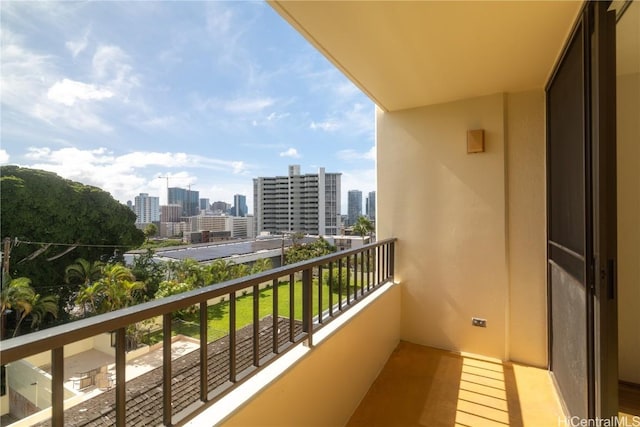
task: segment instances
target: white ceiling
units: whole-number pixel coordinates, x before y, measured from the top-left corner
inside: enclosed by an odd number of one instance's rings
[[[564,43],[582,6],[579,1],[290,1],[272,0],[269,4],[382,108],[391,111],[502,92],[512,92],[544,87]]]

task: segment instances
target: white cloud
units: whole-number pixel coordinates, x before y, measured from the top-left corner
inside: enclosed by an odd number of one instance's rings
[[[287,150],[279,153],[280,158],[281,157],[300,158],[301,156],[295,148],[290,148]]]
[[[177,121],[176,117],[172,116],[161,116],[159,117],[153,117],[143,121],[142,125],[150,128],[165,129],[171,128],[175,125]]]
[[[54,72],[51,64],[52,56],[32,52],[23,47],[21,38],[3,27],[1,33],[0,54],[2,61],[2,73],[0,73],[0,98],[2,105],[25,114],[32,108],[32,99],[37,99],[46,88],[48,79]]]
[[[373,140],[375,122],[374,115],[373,104],[366,105],[360,102],[356,102],[347,106],[339,106],[331,112],[326,120],[318,122],[312,121],[309,127],[314,130],[321,130],[327,132],[341,132],[346,134],[361,135],[369,134]]]
[[[341,125],[340,124],[337,120],[333,119],[329,119],[327,120],[322,122],[318,122],[312,121],[309,127],[313,130],[322,130],[326,132],[331,132],[335,131],[339,129]]]
[[[184,186],[196,183],[197,178],[189,172],[184,171],[184,169],[199,168],[214,170],[224,174],[245,175],[249,172],[249,165],[243,161],[231,161],[180,152],[158,152],[140,151],[117,155],[105,148],[84,150],[73,147],[54,149],[47,147],[29,147],[25,157],[32,162],[28,167],[52,171],[63,177],[99,187],[109,192],[117,199],[124,202],[140,192],[150,192],[150,189],[163,188],[154,182],[160,176],[170,176],[170,185]],[[171,169],[183,169],[173,173]],[[161,193],[163,201],[165,192]],[[163,172],[158,173],[160,167]]]
[[[120,47],[111,45],[102,45],[97,48],[92,60],[93,71],[98,78],[103,79],[107,78],[112,79],[127,73],[129,72],[131,68],[127,63],[128,61],[128,56]]]
[[[34,105],[29,113],[31,115],[50,124],[51,126],[60,127],[66,126],[73,129],[88,131],[94,131],[106,133],[111,131],[112,127],[104,122],[99,116],[94,113],[87,107],[76,105],[65,108],[63,108],[50,102],[39,102]]]
[[[337,157],[342,160],[349,161],[371,160],[375,161],[376,157],[376,153],[375,146],[368,150],[369,151],[363,152],[359,152],[353,149],[347,149],[341,150],[336,153]]]
[[[245,113],[254,113],[259,112],[271,106],[275,103],[274,99],[266,97],[267,98],[239,98],[225,103],[224,108],[228,112],[241,114]]]
[[[116,96],[117,92],[112,84],[108,86],[79,82],[60,76],[60,70],[56,65],[60,59],[54,56],[38,54],[22,46],[23,40],[9,31],[3,28],[1,45],[2,69],[0,76],[0,100],[5,111],[14,111],[23,116],[30,117],[46,122],[52,127],[60,129],[68,128],[78,130],[108,132],[113,130],[92,107],[84,102],[80,103],[76,101],[98,100]],[[28,133],[33,129],[25,125],[24,119],[20,123],[2,122],[7,132]]]
[[[278,114],[278,113],[273,112],[266,117],[267,121],[275,121],[280,120],[289,116],[290,116],[290,113],[282,113]]]
[[[0,149],[0,164],[8,164],[9,162],[10,157],[6,150],[2,149]]]
[[[53,86],[50,87],[47,93],[47,98],[53,101],[69,106],[73,106],[77,100],[101,100],[110,98],[114,96],[113,92],[107,89],[98,87],[94,85],[71,80],[65,78],[61,81],[56,82]]]
[[[77,40],[70,40],[65,43],[65,47],[69,50],[74,58],[84,51],[88,45],[88,38],[90,30],[87,29],[81,39]]]

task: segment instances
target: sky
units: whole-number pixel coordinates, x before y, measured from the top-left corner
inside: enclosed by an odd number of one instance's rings
[[[170,186],[199,190],[201,198],[232,203],[234,194],[246,194],[250,212],[253,206],[252,177],[286,175],[288,164],[301,164],[301,173],[316,173],[319,167],[342,174],[342,213],[347,211],[347,191],[357,189],[365,194],[375,189],[374,104],[264,2],[177,2],[169,1],[33,2],[1,1],[0,6],[1,57],[0,80],[0,163],[53,171],[63,177],[102,188],[124,203],[142,192],[159,197],[161,205],[166,203],[167,176]]]

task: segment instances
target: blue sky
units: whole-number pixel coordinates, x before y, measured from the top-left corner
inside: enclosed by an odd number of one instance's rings
[[[158,176],[170,176],[169,185],[198,190],[201,197],[232,202],[233,193],[245,194],[252,209],[252,177],[286,175],[288,164],[300,164],[303,173],[314,173],[321,165],[329,172],[342,172],[342,212],[346,213],[346,192],[354,188],[366,193],[375,189],[374,104],[266,4],[261,2],[1,2],[1,132],[0,163],[51,170],[66,178],[101,187],[124,203],[143,191],[160,197],[161,204],[166,202],[166,181]]]

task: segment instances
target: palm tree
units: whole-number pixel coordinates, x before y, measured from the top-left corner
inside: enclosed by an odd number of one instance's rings
[[[87,311],[86,306],[88,302],[91,312],[96,313],[97,311],[97,307],[96,302],[102,292],[104,285],[101,281],[96,281],[82,288],[78,293],[75,300],[75,304],[83,306],[83,315],[85,315]]]
[[[0,297],[1,303],[0,312],[3,324],[2,330],[4,334],[4,321],[7,311],[11,309],[15,310],[17,315],[18,321],[13,336],[15,336],[23,320],[32,310],[32,302],[35,296],[35,292],[31,286],[31,282],[29,278],[23,277],[14,279],[10,279],[3,287]]]
[[[101,261],[96,261],[92,263],[82,258],[77,258],[74,263],[66,267],[65,272],[65,282],[71,284],[73,283],[80,284],[87,286],[101,277],[104,265]]]
[[[47,314],[51,314],[55,318],[57,318],[58,312],[58,297],[54,295],[49,295],[42,297],[38,294],[36,294],[32,303],[31,318],[31,325],[32,329],[37,329],[41,325]]]
[[[271,259],[267,258],[263,258],[255,261],[251,268],[251,274],[255,274],[269,270],[273,268],[273,265]]]
[[[115,310],[126,307],[135,303],[135,291],[140,290],[144,288],[144,283],[135,281],[135,278],[130,269],[121,264],[108,264],[103,271],[103,276],[99,281],[101,284],[101,292],[103,299],[99,309],[100,312],[105,312]]]
[[[218,259],[209,265],[208,269],[211,276],[212,283],[220,283],[232,279],[232,266],[235,264],[232,262]]]
[[[357,234],[364,238],[365,235],[370,235],[374,231],[374,227],[371,221],[367,218],[363,216],[359,216],[354,226],[353,227],[353,231]]]
[[[90,262],[82,258],[77,258],[74,263],[68,266],[65,270],[65,282],[69,284],[80,284],[81,287],[77,293],[75,303],[82,306],[83,316],[86,315],[87,309],[86,304],[89,302],[94,313],[96,311],[95,300],[101,285],[96,285],[96,281],[100,279],[105,264],[99,261]]]

